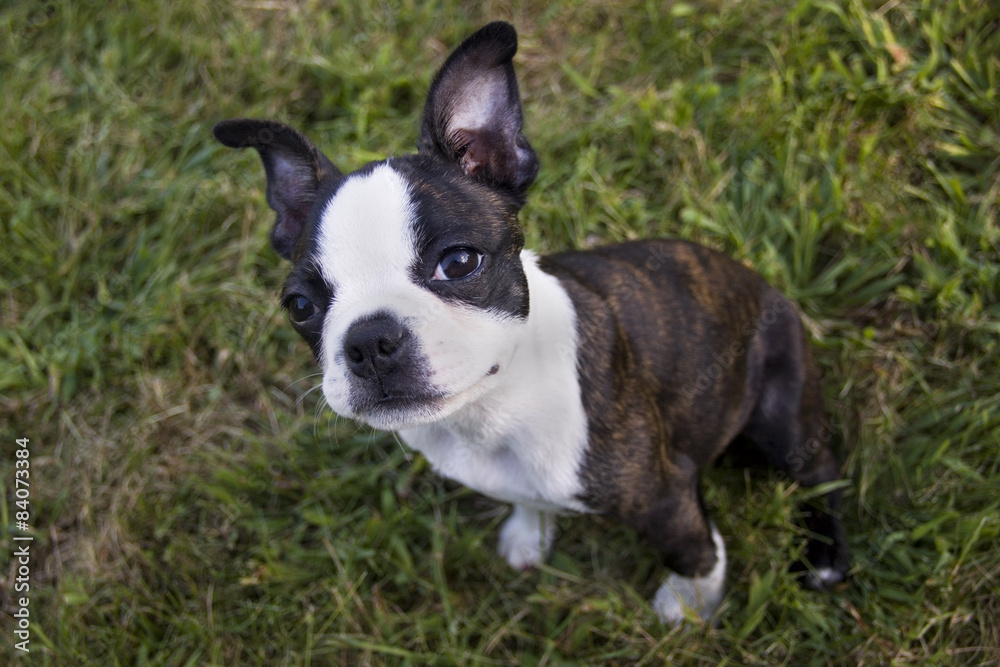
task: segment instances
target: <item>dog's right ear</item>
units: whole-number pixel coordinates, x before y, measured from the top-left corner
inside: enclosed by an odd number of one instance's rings
[[[274,121],[247,119],[234,119],[220,122],[213,129],[214,137],[226,146],[234,148],[254,147],[258,152],[265,167],[267,179],[267,201],[278,216],[270,236],[272,245],[281,257],[290,259],[316,199],[322,183],[331,179],[339,179],[342,173],[302,134],[290,127]]]

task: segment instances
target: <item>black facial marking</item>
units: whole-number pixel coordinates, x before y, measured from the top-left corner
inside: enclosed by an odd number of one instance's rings
[[[448,303],[468,306],[522,319],[528,316],[528,288],[520,258],[524,237],[517,220],[518,203],[513,199],[469,178],[452,166],[426,156],[417,155],[394,159],[389,163],[408,183],[416,214],[414,234],[417,246],[417,261],[410,269],[411,279]],[[474,269],[456,279],[448,280],[434,279],[439,266],[450,253],[463,250],[479,256]]]
[[[309,261],[296,265],[285,281],[281,297],[282,304],[288,313],[291,324],[309,345],[317,359],[320,355],[322,331],[325,314],[333,298],[333,289],[321,276],[317,267]]]

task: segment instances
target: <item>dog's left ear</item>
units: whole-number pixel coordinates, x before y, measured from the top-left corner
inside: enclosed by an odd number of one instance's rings
[[[528,188],[534,180],[538,170],[538,161],[535,153],[522,133],[523,119],[520,97],[512,60],[517,50],[516,30],[506,22],[495,22],[487,25],[468,38],[451,54],[434,79],[425,106],[419,149],[423,153],[436,154],[448,161],[459,164],[467,175],[491,186],[510,192],[522,203]]]

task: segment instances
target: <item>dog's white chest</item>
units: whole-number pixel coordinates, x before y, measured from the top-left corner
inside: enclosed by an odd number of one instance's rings
[[[438,472],[495,499],[547,512],[570,511],[585,512],[589,510],[579,499],[584,490],[580,477],[588,442],[588,422],[582,403],[576,367],[576,318],[570,298],[555,278],[541,271],[533,254],[525,250],[521,255],[531,294],[531,316],[512,357],[505,361],[501,379],[487,394],[442,421],[399,432],[408,445],[423,453]]]
[[[546,512],[588,511],[577,497],[582,490],[578,474],[581,448],[570,442],[539,442],[530,434],[520,434],[525,440],[489,442],[468,441],[451,429],[438,425],[432,425],[399,432],[407,444],[424,454],[437,472],[494,499]]]

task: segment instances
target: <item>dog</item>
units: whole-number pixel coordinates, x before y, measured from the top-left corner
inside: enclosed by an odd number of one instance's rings
[[[434,78],[426,99],[417,153],[374,162],[345,175],[300,132],[272,120],[233,119],[217,123],[212,133],[225,147],[257,149],[267,175],[267,200],[277,217],[269,239],[279,255],[293,263],[280,297],[292,324],[312,350],[322,370],[322,395],[336,413],[379,429],[394,430],[441,474],[514,507],[499,533],[499,552],[513,568],[525,569],[544,562],[553,540],[556,514],[597,513],[613,516],[645,536],[671,571],[654,596],[653,608],[666,623],[678,624],[691,617],[711,618],[724,595],[725,545],[702,500],[698,475],[736,440],[753,442],[773,465],[806,488],[838,479],[839,464],[829,445],[819,376],[795,307],[758,274],[718,252],[682,240],[648,240],[541,257],[526,248],[518,216],[540,164],[523,132],[523,112],[513,63],[518,37],[512,25],[496,21],[477,31],[452,52]],[[846,579],[850,560],[838,514],[840,495],[835,489],[802,511],[808,539],[799,576],[807,587],[828,590]]]

